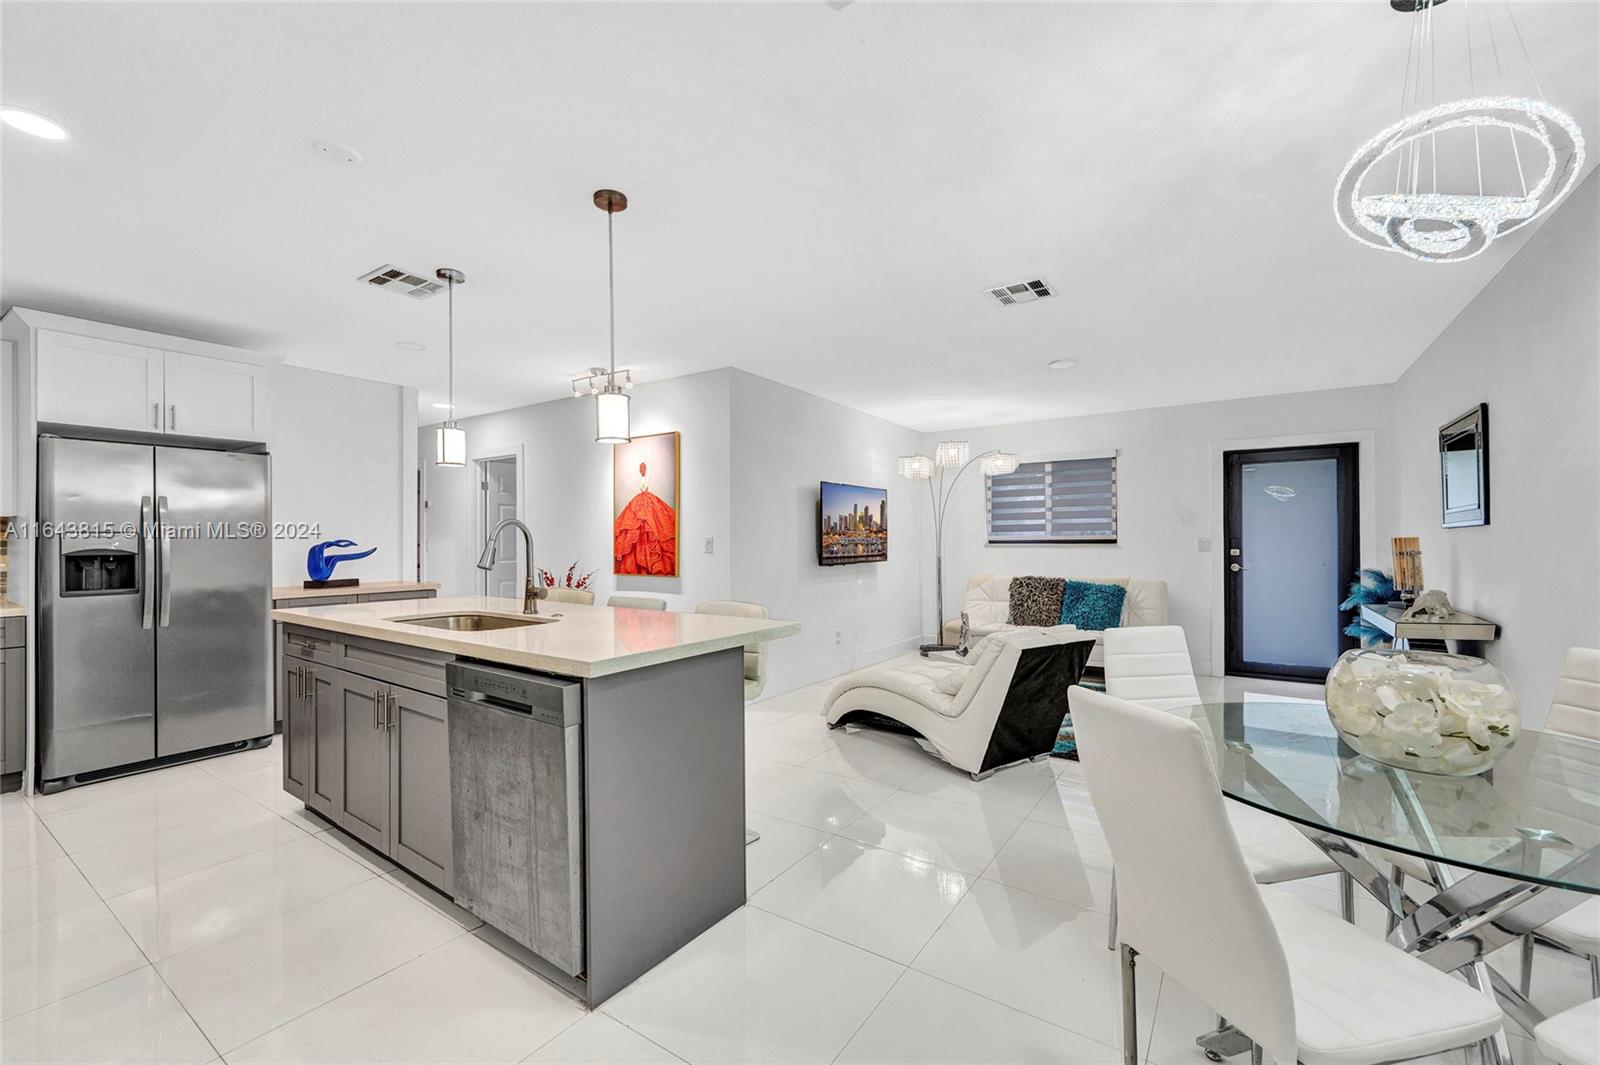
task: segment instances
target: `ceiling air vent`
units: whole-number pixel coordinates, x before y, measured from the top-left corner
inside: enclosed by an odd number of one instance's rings
[[[985,289],[985,293],[995,302],[1002,306],[1006,306],[1036,301],[1052,295],[1054,291],[1047,281],[1040,279],[1033,279]]]
[[[360,276],[358,280],[375,287],[384,288],[415,299],[426,299],[445,287],[441,282],[406,271],[390,265],[384,265]]]

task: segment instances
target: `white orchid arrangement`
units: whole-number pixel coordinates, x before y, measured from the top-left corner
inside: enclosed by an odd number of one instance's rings
[[[1326,703],[1330,719],[1348,745],[1369,758],[1399,767],[1449,775],[1469,775],[1486,771],[1521,733],[1518,702],[1501,672],[1479,659],[1429,652],[1362,650],[1347,651],[1334,666],[1326,681]]]

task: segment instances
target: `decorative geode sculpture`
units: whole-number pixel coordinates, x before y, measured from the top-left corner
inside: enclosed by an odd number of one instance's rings
[[[1485,772],[1514,743],[1521,731],[1519,704],[1504,674],[1482,659],[1437,652],[1358,649],[1343,653],[1327,676],[1325,697],[1328,714],[1345,743],[1366,757],[1389,765],[1447,775],[1464,776]]]

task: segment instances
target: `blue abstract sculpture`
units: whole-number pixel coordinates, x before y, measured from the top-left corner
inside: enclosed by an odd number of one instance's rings
[[[355,541],[347,539],[337,539],[316,544],[309,550],[307,558],[307,573],[313,581],[326,582],[331,578],[335,567],[338,563],[367,557],[373,554],[378,548],[371,548],[364,551],[334,555],[325,554],[329,548],[345,548],[358,546]]]

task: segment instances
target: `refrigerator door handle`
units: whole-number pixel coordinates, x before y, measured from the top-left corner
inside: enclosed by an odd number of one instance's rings
[[[140,513],[140,536],[142,544],[141,556],[142,568],[141,591],[142,629],[152,628],[154,618],[156,565],[155,554],[156,547],[155,543],[152,510],[153,502],[151,497],[147,495],[141,498]]]
[[[158,496],[156,505],[160,552],[160,590],[159,623],[160,627],[169,627],[171,612],[170,594],[171,588],[171,542],[168,527],[168,503],[166,495]]]

